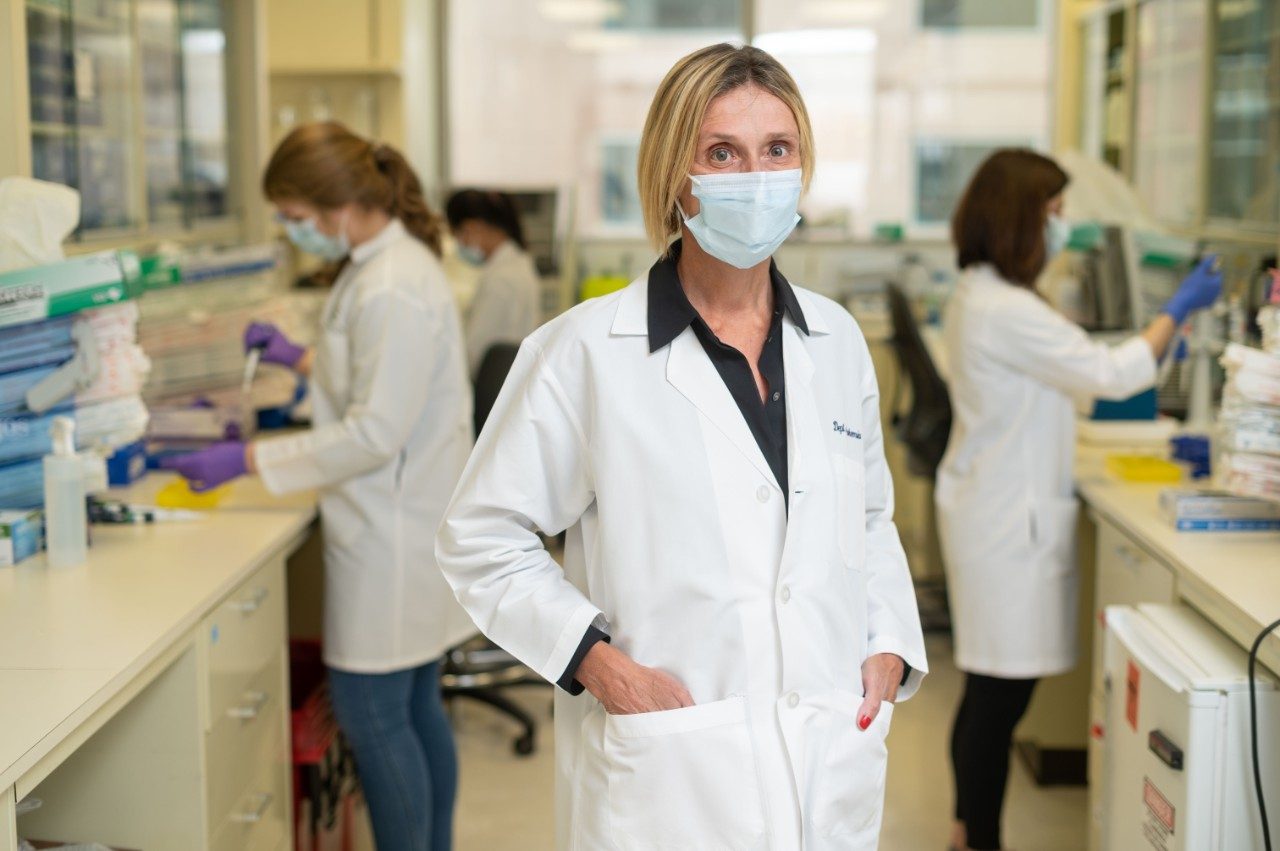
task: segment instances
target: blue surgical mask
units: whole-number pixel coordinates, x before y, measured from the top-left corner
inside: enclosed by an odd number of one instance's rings
[[[798,169],[782,171],[767,171],[724,174],[690,175],[693,196],[699,199],[700,211],[696,216],[683,218],[685,225],[703,250],[725,263],[740,269],[752,268],[770,257],[792,231],[800,220],[797,209],[802,187],[802,172]]]
[[[304,221],[287,219],[283,222],[287,238],[300,250],[317,256],[326,261],[336,261],[347,255],[350,249],[349,241],[343,228],[335,238],[319,231],[316,219],[312,218]]]
[[[1071,225],[1059,215],[1052,214],[1047,217],[1044,236],[1046,248],[1046,261],[1051,259],[1064,250],[1069,242],[1072,231]]]
[[[486,260],[484,253],[478,248],[462,243],[457,243],[457,250],[458,256],[464,261],[470,265],[478,267],[483,265]]]

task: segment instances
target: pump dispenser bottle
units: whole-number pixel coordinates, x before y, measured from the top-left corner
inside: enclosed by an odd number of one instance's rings
[[[87,517],[84,464],[76,454],[74,443],[74,421],[69,417],[59,416],[54,418],[51,428],[52,442],[52,453],[43,459],[47,560],[50,567],[74,566],[85,561],[87,554]]]

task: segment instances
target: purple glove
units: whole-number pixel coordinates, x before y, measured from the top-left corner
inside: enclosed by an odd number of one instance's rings
[[[275,326],[270,323],[250,323],[244,334],[244,345],[246,352],[256,348],[261,350],[263,361],[274,363],[293,368],[305,353],[306,349],[293,343]]]
[[[229,441],[216,444],[203,450],[162,459],[161,468],[174,470],[187,479],[193,491],[198,493],[209,490],[246,473],[246,444],[240,441]]]
[[[1174,295],[1161,311],[1172,317],[1177,325],[1182,325],[1192,312],[1211,306],[1221,295],[1223,281],[1221,273],[1213,268],[1217,261],[1217,255],[1210,255],[1202,260],[1200,264],[1185,278]]]

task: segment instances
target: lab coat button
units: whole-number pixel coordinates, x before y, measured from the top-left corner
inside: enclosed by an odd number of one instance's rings
[[[791,598],[791,592],[788,586],[784,585],[781,590],[780,595],[780,599],[784,604],[788,602]]]
[[[769,490],[767,486],[763,485],[758,487],[756,495],[759,502],[764,503],[768,501],[769,497]]]
[[[794,693],[789,694],[787,698],[787,703],[790,708],[794,708],[798,706],[799,700],[798,694]]]

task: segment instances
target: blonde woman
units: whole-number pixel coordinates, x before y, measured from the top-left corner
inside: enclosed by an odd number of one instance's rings
[[[758,49],[717,44],[685,57],[665,76],[642,131],[638,177],[647,230],[661,256],[648,273],[619,293],[580,305],[528,337],[444,519],[437,545],[438,560],[463,605],[489,636],[563,689],[557,693],[556,732],[561,848],[874,848],[878,840],[892,702],[915,691],[925,670],[923,642],[904,554],[892,519],[892,489],[883,455],[877,384],[865,342],[851,315],[829,300],[790,285],[770,256],[797,223],[796,204],[813,168],[812,132],[796,83],[776,60]],[[569,530],[563,571],[543,548],[536,533]]]

